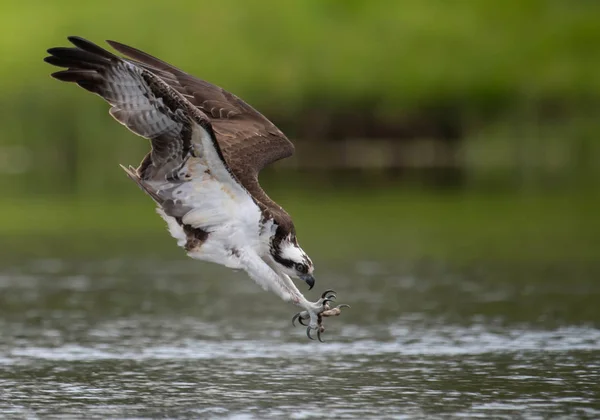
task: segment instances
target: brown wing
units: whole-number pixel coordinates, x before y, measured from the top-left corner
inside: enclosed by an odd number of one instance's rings
[[[123,168],[133,180],[160,205],[169,216],[183,218],[203,203],[207,194],[201,186],[213,180],[228,191],[248,200],[248,195],[231,174],[215,136],[208,117],[190,103],[155,74],[115,55],[80,37],[68,37],[75,47],[58,47],[49,49],[49,56],[44,59],[48,63],[65,69],[51,74],[58,80],[76,83],[83,88],[100,96],[111,105],[110,114],[133,132],[150,140],[152,149],[137,170]],[[210,180],[191,169],[201,167],[210,173]]]
[[[51,74],[58,80],[76,83],[83,88],[104,98],[111,106],[110,113],[115,119],[140,136],[150,139],[152,147],[151,158],[154,166],[162,168],[167,172],[178,166],[190,151],[193,124],[199,123],[207,130],[211,130],[209,118],[190,104],[156,75],[121,58],[80,37],[68,37],[75,47],[58,47],[49,49],[50,56],[44,59],[47,63],[67,69]]]
[[[295,147],[276,126],[252,107],[238,97],[215,85],[190,75],[179,69],[163,61],[137,49],[114,41],[107,41],[113,48],[130,58],[132,62],[145,68],[155,74],[180,93],[191,103],[204,112],[209,118],[226,162],[239,181],[262,206],[264,210],[269,210],[285,230],[293,231],[293,226],[289,215],[266,195],[258,183],[258,173],[268,164],[292,155]]]

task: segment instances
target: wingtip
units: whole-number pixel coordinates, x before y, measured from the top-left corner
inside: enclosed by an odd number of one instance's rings
[[[58,80],[62,80],[61,78],[64,73],[63,72],[65,71],[60,71],[49,74],[51,77]],[[47,62],[49,61],[43,60]],[[51,62],[50,64],[52,64]]]
[[[128,47],[124,44],[117,41],[106,39],[108,40],[105,40],[106,43],[115,50],[120,53],[122,53],[122,50],[127,48]]]
[[[59,54],[63,51],[69,48],[67,47],[51,47],[46,50],[46,52],[52,56],[56,56],[54,55]]]
[[[104,41],[111,46],[114,49],[120,53],[125,55],[128,56],[133,53],[137,53],[146,54],[133,47],[131,47],[127,45],[117,41],[107,39],[107,40]],[[131,57],[134,58],[136,57]]]
[[[79,49],[85,51],[90,52],[94,54],[102,57],[106,59],[118,59],[119,57],[103,48],[91,41],[85,38],[78,36],[68,36],[67,39],[75,46]]]
[[[82,37],[75,35],[69,35],[71,36],[67,36],[67,41],[68,39],[71,43],[76,44],[76,42],[84,41],[85,42],[89,42],[88,40]]]
[[[64,59],[62,59],[59,57],[55,55],[48,55],[50,56],[44,57],[43,61],[48,64],[58,67],[68,67],[68,66]]]
[[[74,36],[69,36],[68,35],[67,40],[76,47],[83,50],[88,50],[95,47],[98,48],[94,43],[85,38],[78,36],[76,36],[72,35]]]

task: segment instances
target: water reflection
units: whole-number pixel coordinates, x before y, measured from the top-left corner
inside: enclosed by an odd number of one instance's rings
[[[0,410],[4,415],[80,417],[83,412],[102,417],[320,418],[429,417],[436,415],[506,418],[566,415],[600,417],[597,384],[600,380],[600,287],[596,267],[576,267],[500,266],[452,268],[441,264],[413,264],[368,262],[320,267],[321,277],[354,307],[340,318],[329,320],[325,345],[307,341],[302,330],[290,327],[294,308],[261,291],[243,276],[218,267],[184,260],[171,261],[114,259],[106,261],[39,260],[20,264],[5,264],[0,272],[0,389]]]

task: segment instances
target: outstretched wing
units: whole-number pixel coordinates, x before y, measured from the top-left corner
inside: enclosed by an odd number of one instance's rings
[[[113,41],[106,41],[116,50],[129,57],[138,64],[158,75],[168,84],[182,94],[191,103],[209,116],[226,159],[233,167],[239,164],[248,170],[257,173],[268,164],[283,158],[291,156],[294,151],[294,146],[274,124],[248,104],[233,94],[215,85],[190,75],[183,71],[161,60],[135,48]]]
[[[135,48],[113,41],[106,41],[116,50],[131,58],[130,62],[146,69],[157,75],[172,88],[178,92],[188,101],[209,117],[225,159],[235,176],[256,201],[277,220],[279,225],[287,231],[293,231],[293,224],[288,214],[265,194],[258,182],[258,173],[268,164],[292,155],[295,147],[274,124],[248,104],[236,96],[217,86],[193,76],[161,60]]]
[[[51,74],[58,80],[75,83],[87,90],[99,95],[112,105],[110,114],[133,132],[151,140],[152,150],[136,171],[127,170],[128,175],[161,206],[165,214],[178,220],[181,224],[201,229],[205,234],[219,224],[242,219],[248,207],[254,207],[256,214],[257,209],[248,193],[239,183],[226,164],[209,119],[202,111],[191,104],[177,91],[151,72],[119,57],[82,38],[68,37],[76,48],[52,48],[47,51],[52,55],[45,58],[45,62],[68,69]]]

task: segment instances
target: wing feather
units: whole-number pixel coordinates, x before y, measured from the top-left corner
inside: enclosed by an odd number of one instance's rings
[[[47,51],[52,55],[44,59],[49,63],[66,69],[52,74],[56,79],[74,83],[104,98],[111,106],[110,115],[133,132],[151,141],[152,150],[137,170],[123,168],[129,177],[144,191],[154,199],[168,216],[181,219],[194,228],[210,229],[221,223],[242,218],[247,206],[254,206],[252,199],[230,171],[217,142],[209,119],[202,111],[191,104],[176,90],[150,71],[115,55],[82,38],[69,37],[76,48],[52,48]]]
[[[294,151],[294,146],[287,138],[273,123],[251,106],[235,95],[218,86],[193,76],[168,63],[140,50],[115,41],[106,41],[115,49],[131,59],[130,61],[147,69],[161,77],[168,85],[187,97],[192,104],[209,116],[217,135],[217,139],[227,160],[235,163],[232,167],[237,169],[236,174],[244,184],[247,178],[257,176],[261,169],[273,162],[291,156]],[[254,145],[267,142],[268,147],[256,149]],[[261,151],[253,153],[253,149]]]
[[[248,104],[233,94],[215,85],[191,75],[151,55],[140,50],[115,41],[106,41],[115,49],[126,56],[131,57],[129,61],[157,75],[168,85],[182,95],[193,105],[207,115],[211,122],[218,142],[227,163],[238,180],[259,204],[264,211],[269,213],[285,231],[293,232],[294,228],[291,218],[279,205],[269,198],[259,185],[258,178],[259,172],[269,164],[292,155],[295,147],[280,130],[264,116]]]

